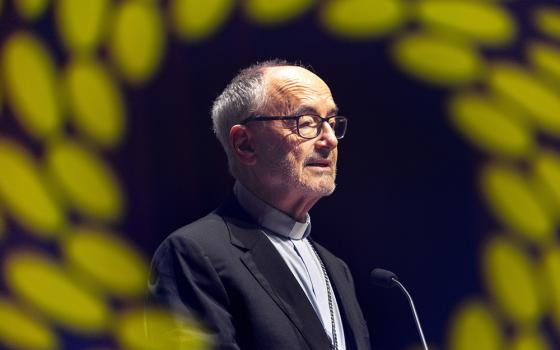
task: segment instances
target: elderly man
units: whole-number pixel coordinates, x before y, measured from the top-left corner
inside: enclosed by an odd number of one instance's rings
[[[309,211],[320,198],[330,195],[335,189],[337,146],[346,131],[347,119],[336,115],[338,110],[328,86],[317,76],[304,68],[281,61],[268,61],[242,70],[215,101],[212,112],[214,129],[227,154],[231,172],[236,180],[233,193],[218,209],[203,218],[172,233],[159,247],[153,259],[150,292],[155,300],[171,307],[174,311],[197,318],[212,335],[217,349],[293,350],[298,349],[370,349],[368,330],[355,295],[352,278],[347,265],[310,238],[311,227]]]

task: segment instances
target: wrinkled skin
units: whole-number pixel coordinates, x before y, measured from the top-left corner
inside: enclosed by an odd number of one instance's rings
[[[239,179],[246,187],[262,199],[296,219],[301,221],[312,206],[322,197],[330,195],[335,189],[337,150],[338,141],[328,123],[322,123],[322,133],[314,139],[304,139],[298,135],[294,121],[265,121],[249,123],[245,126],[237,125],[233,127],[230,136],[237,159],[243,168]],[[266,105],[261,114],[280,116],[295,115],[308,113],[326,117],[333,116],[338,112],[329,88],[318,76],[303,68],[294,66],[266,67],[265,76],[268,98]]]

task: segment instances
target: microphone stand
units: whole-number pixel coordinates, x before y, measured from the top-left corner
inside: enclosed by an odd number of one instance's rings
[[[424,348],[425,350],[429,350],[426,341],[421,327],[419,318],[417,314],[413,300],[409,293],[406,289],[403,284],[398,281],[395,277],[391,277],[391,279],[403,292],[406,296],[408,300],[412,310],[416,325],[418,331]]]

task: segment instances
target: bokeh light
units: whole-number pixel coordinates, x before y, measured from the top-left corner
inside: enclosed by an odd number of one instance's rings
[[[560,39],[560,7],[548,5],[549,6],[543,6],[537,7],[533,14],[533,18],[535,25],[540,32],[552,38]]]
[[[57,323],[76,332],[87,334],[95,334],[104,330],[109,324],[111,312],[103,300],[78,284],[50,257],[39,253],[18,251],[11,254],[4,263],[4,276],[8,285],[14,294],[24,302],[31,305]]]
[[[56,335],[45,322],[39,320],[37,316],[23,310],[5,298],[0,297],[0,345],[5,345],[10,348],[40,350],[51,350],[58,349],[60,346]]]
[[[2,65],[6,88],[6,94],[12,108],[18,119],[29,134],[38,138],[44,138],[57,134],[60,130],[62,119],[61,101],[59,95],[59,86],[54,63],[49,53],[42,43],[29,33],[20,32],[11,35],[3,45],[2,60]]]
[[[64,225],[65,217],[60,207],[54,198],[33,157],[21,146],[7,139],[0,139],[0,168],[2,172],[0,179],[0,197],[7,211],[17,220],[19,224],[30,232],[43,237],[52,237],[57,234]]]
[[[67,139],[57,141],[50,144],[47,151],[46,160],[49,173],[63,196],[71,206],[84,216],[104,220],[112,221],[120,218],[124,210],[124,197],[117,177],[103,159],[91,149],[73,140]]]
[[[532,42],[527,49],[527,55],[533,67],[540,73],[539,77],[548,81],[560,87],[560,47],[541,42]]]
[[[315,2],[315,0],[277,0],[273,1],[267,0],[247,0],[242,2],[246,15],[255,22],[262,25],[271,25],[283,23],[293,19],[301,15],[310,8]]]
[[[159,8],[156,3],[149,1],[132,0],[119,3],[113,15],[109,45],[111,56],[116,66],[125,80],[134,85],[138,85],[147,81],[156,71],[161,61],[165,48],[165,37],[163,31],[163,23]]]
[[[545,85],[532,74],[525,69],[518,65],[509,63],[501,63],[493,66],[489,75],[489,85],[494,92],[505,99],[514,106],[518,107],[524,112],[545,132],[552,135],[560,136],[560,95],[550,88]]]
[[[32,21],[40,17],[45,11],[50,1],[48,0],[14,0],[13,2],[17,11],[22,18],[28,21]]]
[[[458,307],[451,319],[448,333],[447,348],[450,350],[470,350],[474,349],[481,350],[494,350],[503,348],[504,340],[503,331],[497,318],[483,301],[474,299],[466,301]]]
[[[143,295],[146,290],[148,275],[145,260],[139,252],[133,248],[131,244],[114,234],[98,229],[79,227],[71,230],[65,237],[62,247],[66,259],[76,275],[88,280],[105,294],[123,297],[138,297]]]
[[[429,30],[446,33],[448,35],[455,35],[482,44],[492,46],[501,46],[509,43],[514,39],[516,32],[515,23],[507,11],[501,6],[491,2],[456,0],[452,1],[430,0],[418,1],[416,12],[419,21]]]
[[[544,337],[544,335],[537,331],[523,331],[522,333],[517,335],[508,346],[508,349],[515,350],[552,350],[550,344]]]
[[[522,329],[536,327],[543,315],[544,307],[541,293],[538,284],[535,265],[524,251],[514,243],[502,237],[494,237],[486,243],[482,255],[482,269],[486,287],[493,300],[507,318]]]
[[[170,312],[164,309],[148,307],[144,310],[131,310],[121,315],[115,335],[119,343],[123,349],[138,350],[156,350],[173,349],[196,350],[208,350],[212,349],[213,340],[199,325],[192,321]]]
[[[4,216],[4,215],[1,210],[0,213],[0,240],[4,237],[6,229],[6,224]]]
[[[492,164],[487,166],[482,172],[481,179],[482,190],[488,202],[490,208],[501,222],[511,230],[529,241],[543,245],[554,241],[554,225],[553,220],[540,202],[528,180],[512,168],[496,164]]]
[[[488,97],[473,93],[464,93],[456,95],[451,101],[449,113],[452,121],[458,131],[472,143],[483,151],[500,156],[516,158],[522,158],[527,156],[533,152],[535,148],[535,142],[531,130],[526,127],[518,118],[511,115]]]
[[[463,86],[474,82],[480,75],[483,68],[483,60],[472,46],[429,34],[410,34],[403,36],[397,40],[393,49],[393,56],[398,65],[406,72],[415,77],[433,84],[444,86]]]
[[[560,331],[560,246],[556,245],[555,246],[548,248],[544,253],[541,259],[540,266],[541,270],[539,276],[540,277],[542,286],[549,303],[549,307],[551,311],[551,317],[554,322],[556,329]]]
[[[81,133],[98,144],[105,147],[113,147],[121,141],[125,127],[125,109],[122,95],[114,79],[106,69],[98,62],[88,59],[77,59],[68,66],[65,75],[66,87],[72,119]]]
[[[59,0],[55,2],[55,10],[57,29],[62,42],[72,53],[91,53],[98,46],[104,35],[107,28],[107,22],[109,11],[111,5],[110,0]]]
[[[329,31],[341,37],[349,39],[369,39],[376,38],[391,33],[404,24],[407,14],[405,3],[399,0],[379,0],[375,1],[359,0],[334,0],[326,3],[320,13],[321,21],[325,28]]]
[[[176,34],[183,40],[194,41],[205,39],[212,35],[223,25],[230,15],[235,5],[235,0],[208,0],[204,1],[194,0],[172,0],[169,7],[169,13],[170,19]]]
[[[534,159],[532,168],[535,184],[540,191],[539,194],[542,199],[540,202],[548,206],[550,214],[554,217],[556,225],[560,220],[560,156],[555,152],[550,150],[540,152]]]

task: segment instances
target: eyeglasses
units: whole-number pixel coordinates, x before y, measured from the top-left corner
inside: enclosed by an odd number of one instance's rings
[[[313,139],[320,135],[322,128],[322,123],[327,122],[334,132],[336,138],[341,140],[344,136],[347,128],[347,118],[340,116],[333,116],[324,118],[320,116],[316,115],[281,116],[264,116],[258,115],[246,118],[239,124],[243,125],[253,121],[287,120],[296,120],[297,134],[303,138],[308,139]]]

